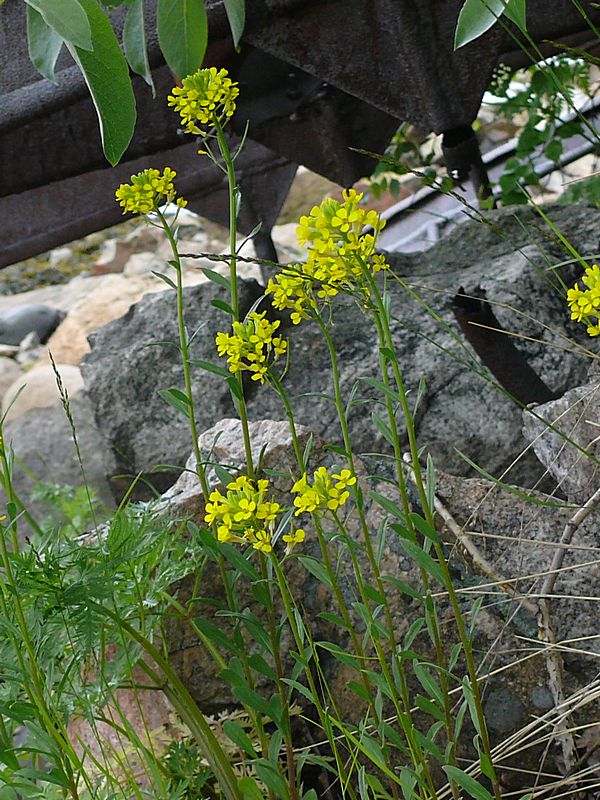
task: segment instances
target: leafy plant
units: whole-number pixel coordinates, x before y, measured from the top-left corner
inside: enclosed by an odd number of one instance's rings
[[[136,120],[135,100],[128,69],[142,76],[154,91],[147,51],[144,0],[115,0],[102,4],[96,0],[25,0],[27,11],[27,29],[29,52],[32,63],[43,77],[54,82],[56,61],[64,44],[82,73],[92,97],[98,118],[104,154],[112,166],[118,163],[132,138]],[[162,54],[175,76],[182,77],[197,70],[202,64],[208,40],[208,23],[205,0],[157,0],[157,33]],[[239,44],[245,23],[245,0],[224,0],[235,46]],[[128,6],[123,30],[123,52],[105,9],[113,10],[123,5]]]

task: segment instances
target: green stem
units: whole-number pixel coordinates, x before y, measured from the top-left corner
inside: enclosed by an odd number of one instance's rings
[[[196,459],[196,471],[205,501],[209,498],[210,492],[199,444],[199,439],[192,390],[189,350],[189,345],[185,322],[183,298],[183,285],[181,261],[174,235],[167,221],[158,209],[156,212],[170,244],[176,276],[176,294],[179,341],[184,377],[185,393],[188,400],[188,414],[194,455]]]
[[[454,588],[447,562],[441,543],[435,542],[434,547],[438,561],[443,572],[445,585],[453,611],[465,657],[466,664],[472,688],[478,723],[480,727],[483,751],[492,765],[491,747],[478,682],[477,671],[472,646]],[[406,422],[412,466],[421,504],[426,521],[435,530],[434,514],[429,504],[420,464],[414,424],[397,359],[390,359],[397,390]],[[385,346],[395,354],[395,347],[384,302],[372,276],[368,276],[370,287],[376,304],[383,331]],[[491,780],[496,800],[501,800],[501,792],[497,776],[494,770]]]
[[[238,290],[237,265],[237,198],[239,191],[237,185],[234,165],[230,150],[220,122],[215,117],[215,127],[219,149],[225,165],[227,177],[229,201],[230,259],[229,263],[230,269],[230,295],[234,321],[240,321]],[[248,420],[241,373],[232,378],[238,382],[240,398],[236,398],[236,404],[242,428],[247,464],[247,471],[250,478],[254,478],[254,467],[250,440]]]

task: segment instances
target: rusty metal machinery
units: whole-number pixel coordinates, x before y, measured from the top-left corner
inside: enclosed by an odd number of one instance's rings
[[[269,235],[299,163],[345,186],[370,172],[373,164],[350,148],[382,152],[401,119],[444,135],[448,165],[460,179],[482,177],[478,149],[469,132],[494,68],[507,52],[513,65],[520,52],[515,28],[496,25],[486,35],[454,53],[453,36],[461,0],[247,0],[247,27],[239,54],[233,50],[222,0],[208,0],[210,43],[206,64],[225,64],[241,84],[241,97],[231,134],[238,136],[249,119],[249,139],[238,163],[243,199],[239,228],[247,233],[261,220],[263,227],[257,245],[261,255],[273,256]],[[177,118],[164,101],[174,82],[163,62],[155,36],[153,13],[148,14],[149,53],[156,89],[156,99],[141,78],[133,78],[139,114],[135,136],[119,167],[111,169],[103,158],[94,107],[79,71],[64,53],[58,65],[56,86],[36,74],[28,59],[23,3],[10,0],[0,9],[0,202],[3,230],[0,252],[1,267],[120,221],[120,210],[114,201],[114,185],[147,166],[172,165],[178,172],[178,188],[188,199],[190,208],[215,221],[227,224],[226,188],[216,170],[197,157],[195,144],[178,130]],[[535,42],[560,39],[575,45],[591,36],[588,25],[571,0],[530,0],[528,7],[529,32]],[[592,22],[600,25],[600,10],[589,0],[581,3]],[[112,18],[118,30],[123,13],[117,9]],[[536,52],[519,57],[535,61]]]

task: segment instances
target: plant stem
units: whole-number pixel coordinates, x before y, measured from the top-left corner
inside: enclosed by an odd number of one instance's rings
[[[176,289],[177,317],[179,337],[179,343],[184,376],[185,393],[188,400],[188,414],[194,455],[196,459],[196,471],[205,501],[209,498],[210,492],[199,444],[199,439],[192,390],[189,350],[189,342],[185,325],[183,297],[183,285],[181,261],[173,232],[161,211],[157,210],[157,214],[170,244],[173,257],[173,263],[176,275]]]
[[[225,165],[227,177],[229,201],[230,261],[230,288],[231,306],[234,321],[239,321],[240,317],[239,308],[237,268],[237,220],[239,189],[237,185],[234,165],[228,143],[219,120],[215,118],[215,127],[219,149]],[[242,428],[247,464],[247,471],[250,478],[254,478],[254,470],[246,406],[244,398],[243,384],[241,374],[232,377],[238,382],[240,398],[236,398],[236,407],[239,415]]]

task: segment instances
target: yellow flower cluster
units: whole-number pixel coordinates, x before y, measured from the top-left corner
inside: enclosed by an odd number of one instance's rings
[[[349,497],[347,487],[356,484],[356,478],[349,469],[344,469],[338,474],[330,474],[325,467],[321,466],[314,472],[313,484],[309,485],[306,474],[296,482],[292,488],[292,492],[299,495],[294,499],[294,504],[297,508],[296,515],[307,512],[330,510],[335,511],[345,503]]]
[[[243,322],[233,322],[233,334],[218,332],[216,339],[216,343],[219,356],[226,356],[230,371],[234,373],[246,370],[252,373],[252,380],[264,382],[268,369],[280,355],[286,354],[287,346],[287,341],[274,334],[280,325],[279,321],[271,322],[266,319],[266,312],[258,313],[252,311]]]
[[[124,209],[123,213],[147,214],[157,210],[159,206],[173,201],[176,197],[176,191],[173,184],[173,179],[176,175],[175,171],[167,166],[162,174],[156,169],[147,169],[135,175],[131,175],[131,184],[121,184],[115,193],[117,201]],[[185,207],[188,203],[182,198],[177,198],[178,207]]]
[[[308,318],[310,310],[318,308],[318,300],[324,301],[344,290],[354,291],[358,289],[368,296],[365,275],[367,270],[373,274],[388,267],[383,257],[375,253],[376,236],[386,224],[375,211],[363,209],[360,205],[363,195],[351,189],[344,191],[342,202],[329,197],[319,206],[313,207],[309,215],[301,217],[297,232],[299,244],[308,248],[307,261],[303,264],[290,266],[269,281],[266,292],[272,295],[272,305],[279,310],[291,309],[291,319],[295,325]],[[374,233],[361,236],[361,232],[367,226],[371,226]]]
[[[246,476],[239,476],[236,480],[227,485],[227,493],[225,497],[218,489],[211,493],[206,508],[204,520],[210,525],[215,524],[219,541],[245,543],[251,544],[255,549],[268,553],[272,550],[271,538],[273,523],[281,509],[279,503],[267,501],[268,480],[253,481]]]
[[[229,78],[227,70],[211,67],[206,69],[200,69],[195,73],[183,79],[181,87],[175,86],[168,98],[168,105],[173,106],[180,116],[187,133],[205,136],[217,121],[224,123],[233,115],[236,106],[235,101],[239,93],[238,85]]]
[[[587,332],[590,336],[600,335],[600,267],[596,264],[591,267],[587,267],[581,279],[587,288],[580,290],[577,282],[572,289],[568,290],[567,299],[571,312],[571,318],[579,322],[584,321],[588,323]],[[591,324],[589,319],[583,318],[596,317],[596,324]]]

